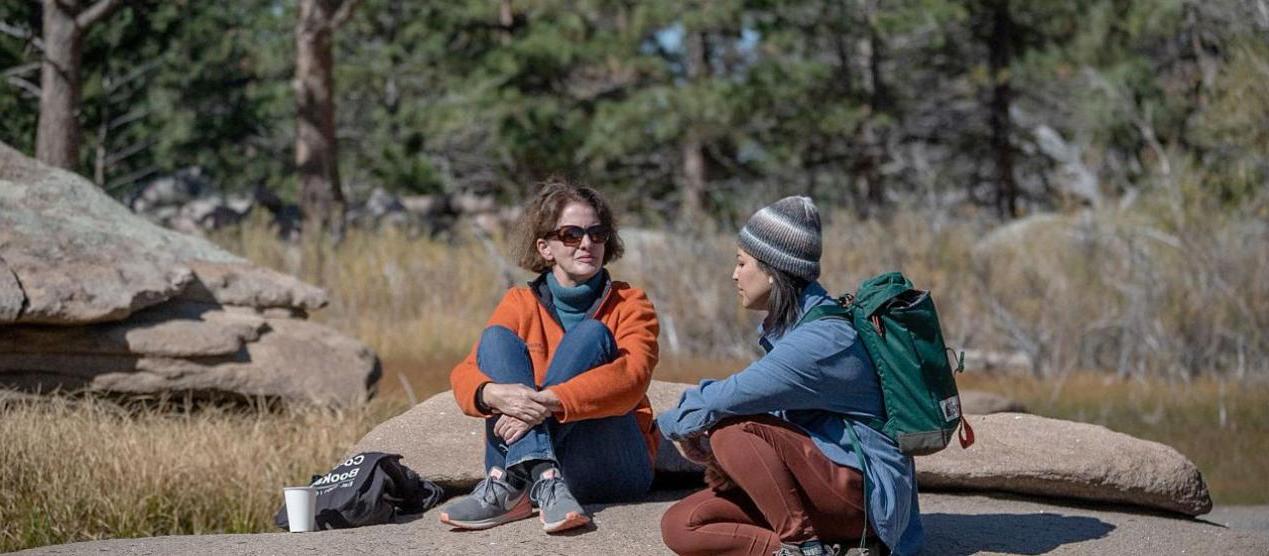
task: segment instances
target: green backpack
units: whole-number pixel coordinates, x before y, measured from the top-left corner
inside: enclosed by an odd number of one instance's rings
[[[856,330],[879,376],[887,419],[866,424],[893,439],[904,454],[925,456],[945,448],[961,424],[961,447],[967,447],[974,442],[972,429],[962,419],[959,397],[953,373],[963,371],[963,353],[958,357],[956,369],[951,368],[934,303],[928,291],[918,290],[900,272],[890,272],[862,281],[854,296],[844,296],[837,305],[822,305],[809,310],[802,323],[824,318],[842,318],[848,320]]]

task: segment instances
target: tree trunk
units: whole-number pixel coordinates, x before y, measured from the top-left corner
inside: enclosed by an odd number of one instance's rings
[[[43,5],[43,38],[45,49],[41,72],[41,92],[36,144],[36,158],[52,166],[73,170],[78,161],[79,125],[76,113],[80,95],[80,82],[79,75],[82,34],[75,21],[76,0],[44,0]]]
[[[989,109],[990,141],[997,173],[996,209],[1000,216],[1007,218],[1017,217],[1019,191],[1014,175],[1010,111],[1013,95],[1008,70],[1012,60],[1011,43],[1014,31],[1008,0],[997,0],[991,4],[992,29],[988,43],[990,72],[994,84]]]
[[[868,93],[870,116],[861,124],[860,142],[862,149],[861,157],[865,160],[863,165],[868,208],[861,213],[865,216],[870,216],[876,213],[884,213],[885,198],[885,187],[879,170],[886,157],[886,141],[876,122],[882,114],[890,113],[893,109],[891,93],[885,83],[882,65],[885,54],[885,44],[878,30],[876,19],[877,8],[873,2],[867,2],[865,8],[865,17],[867,33],[867,60],[869,89]]]
[[[297,119],[296,142],[296,164],[300,189],[300,204],[306,227],[331,232],[338,237],[342,232],[345,205],[338,172],[334,114],[333,51],[333,35],[340,6],[339,0],[299,0],[299,17],[296,28],[296,76],[294,81]]]
[[[692,226],[700,223],[705,211],[704,194],[707,180],[703,141],[695,125],[689,122],[681,143],[682,165],[682,180],[680,184],[680,201],[679,216],[681,224]],[[686,39],[686,73],[689,84],[698,82],[707,71],[704,32],[688,32]]]
[[[52,166],[73,170],[78,162],[80,131],[77,112],[81,90],[80,76],[81,52],[83,33],[94,24],[107,16],[121,4],[121,0],[99,0],[86,9],[79,10],[79,0],[43,0],[43,31],[44,55],[41,68],[40,108],[37,128],[36,158]]]

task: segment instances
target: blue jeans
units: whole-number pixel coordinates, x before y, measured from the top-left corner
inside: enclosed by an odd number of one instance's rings
[[[493,432],[498,416],[486,419],[485,471],[494,466],[504,469],[530,460],[546,460],[556,462],[573,495],[583,503],[630,500],[645,494],[650,488],[653,472],[644,437],[632,412],[624,415],[561,424],[552,416],[509,445]],[[599,321],[588,319],[576,325],[564,335],[548,368],[542,388],[563,383],[593,368],[614,360],[618,350],[611,332]],[[501,326],[491,326],[482,334],[477,350],[477,363],[482,372],[499,384],[519,384],[536,389],[532,364],[524,341],[509,329]]]

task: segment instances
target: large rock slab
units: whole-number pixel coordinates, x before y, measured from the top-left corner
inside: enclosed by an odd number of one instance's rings
[[[135,354],[49,353],[0,353],[0,385],[24,391],[81,390],[146,395],[187,392],[200,394],[274,398],[286,401],[333,405],[353,405],[367,401],[382,373],[378,359],[366,345],[322,325],[302,320],[263,318],[258,340],[243,344],[237,351],[223,355],[181,358]]]
[[[203,239],[164,229],[136,215],[79,175],[43,165],[0,143],[0,384],[35,392],[68,389],[151,395],[179,394],[246,396],[328,404],[360,403],[372,395],[381,372],[377,358],[366,346],[331,329],[302,319],[329,302],[325,291],[288,275],[253,265]]]
[[[12,354],[124,355],[171,357],[201,357],[236,354],[246,343],[256,341],[266,328],[264,318],[256,315],[227,312],[211,305],[199,315],[175,315],[164,309],[165,304],[140,312],[125,321],[70,327],[66,326],[36,325],[8,327],[0,338],[0,359]]]
[[[1183,455],[1164,445],[1109,431],[1104,427],[1014,413],[968,416],[977,434],[977,443],[966,451],[955,442],[938,454],[921,457],[916,461],[921,488],[935,489],[1012,492],[1032,495],[1128,504],[1194,515],[1210,510],[1211,501],[1197,468]],[[483,427],[480,420],[462,415],[449,392],[442,392],[374,428],[353,447],[350,453],[375,450],[403,454],[405,463],[424,476],[454,491],[466,490],[483,477]],[[662,440],[655,467],[658,473],[700,473],[701,467],[682,458],[668,441]],[[653,381],[648,394],[656,413],[674,406],[688,384]]]
[[[0,325],[15,322],[21,313],[26,300],[26,296],[16,276],[1,257],[0,260]]]
[[[1200,516],[1211,509],[1211,499],[1200,473],[1191,461],[1171,447],[1109,430],[1100,426],[1014,413],[967,416],[976,433],[977,442],[964,450],[955,441],[941,452],[917,459],[918,481],[922,488],[985,490],[1128,504]]]
[[[180,298],[185,300],[262,308],[290,308],[309,311],[324,307],[328,302],[328,294],[322,289],[305,283],[294,277],[247,263],[232,263],[201,261],[186,261],[186,265],[194,271],[196,281],[181,293]]]
[[[137,311],[185,293],[191,299],[257,307],[291,307],[310,311],[327,304],[324,291],[277,272],[257,267],[203,239],[164,229],[134,214],[89,181],[73,173],[43,165],[0,143],[0,262],[0,275],[9,274],[17,281],[0,278],[0,322],[70,325],[120,320]],[[12,310],[17,290],[23,297],[17,318],[5,318]]]
[[[573,534],[545,536],[537,519],[526,519],[484,531],[453,532],[438,522],[439,508],[395,524],[302,534],[284,533],[175,536],[97,541],[37,548],[17,554],[94,555],[104,553],[123,555],[175,554],[274,555],[305,554],[484,554],[502,556],[509,554],[604,554],[616,552],[629,556],[671,554],[660,538],[659,520],[666,509],[687,491],[656,492],[644,503],[587,506],[596,524]],[[1187,519],[1131,512],[1116,508],[1081,508],[1005,498],[923,493],[920,497],[927,542],[922,554],[956,556],[976,554],[1034,554],[1152,556],[1160,554],[1269,554],[1269,534],[1236,530]]]
[[[669,440],[662,436],[658,438],[659,446],[654,468],[659,473],[703,473],[703,466],[688,460],[681,455]],[[649,388],[648,395],[655,416],[662,412],[676,407],[684,390],[696,386],[691,384],[668,382],[654,380]]]
[[[138,310],[164,301],[180,293],[193,278],[192,270],[177,263],[186,257],[225,263],[243,261],[205,241],[168,231],[139,218],[87,180],[72,173],[43,165],[0,143],[0,256],[21,285],[26,302],[16,322],[54,324],[78,324],[121,319]]]
[[[379,451],[402,454],[404,463],[425,477],[452,491],[467,490],[484,476],[484,425],[482,420],[464,415],[457,406],[451,390],[432,396],[404,413],[386,421],[373,429],[348,452]],[[649,390],[649,398],[655,413],[677,404],[679,393],[691,385],[653,380]],[[662,438],[655,467],[657,472],[699,472],[700,468],[679,456],[672,446]]]

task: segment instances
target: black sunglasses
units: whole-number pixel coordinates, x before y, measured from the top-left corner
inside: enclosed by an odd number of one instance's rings
[[[566,246],[571,247],[575,247],[580,245],[584,236],[589,236],[592,243],[601,244],[606,242],[611,235],[611,231],[608,227],[601,224],[599,224],[584,228],[578,226],[568,225],[562,226],[546,234],[545,239],[558,239]]]

